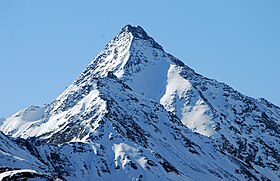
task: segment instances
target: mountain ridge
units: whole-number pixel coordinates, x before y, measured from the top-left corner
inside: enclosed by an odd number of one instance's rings
[[[50,104],[43,107],[31,107],[2,120],[0,124],[0,130],[14,139],[23,139],[34,144],[34,149],[38,149],[38,154],[33,156],[42,158],[56,176],[69,180],[85,180],[92,178],[103,180],[110,180],[114,178],[121,180],[149,180],[153,179],[170,180],[203,180],[207,178],[211,180],[277,180],[280,176],[280,132],[279,128],[280,118],[280,108],[262,99],[258,100],[244,95],[225,84],[202,76],[173,56],[165,52],[163,48],[139,26],[126,25],[117,36],[110,41],[74,82]]]

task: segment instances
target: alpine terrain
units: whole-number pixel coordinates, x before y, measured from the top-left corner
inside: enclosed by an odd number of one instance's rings
[[[264,99],[255,99],[242,94],[225,84],[198,74],[181,61],[169,54],[139,26],[135,27],[127,25],[121,31],[96,57],[73,83],[52,102],[42,107],[34,106],[24,109],[9,117],[0,119],[0,177],[4,180],[24,179],[31,180],[115,180],[147,180],[198,181],[211,180],[215,181],[220,180],[236,181],[241,180],[280,180],[280,108]]]

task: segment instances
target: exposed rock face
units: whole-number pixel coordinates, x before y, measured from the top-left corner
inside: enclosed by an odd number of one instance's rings
[[[71,180],[202,180],[280,180],[280,108],[263,99],[256,99],[245,96],[223,83],[201,76],[182,62],[164,51],[162,47],[139,26],[135,27],[127,25],[121,31],[88,66],[84,72],[55,100],[45,107],[31,107],[19,112],[8,118],[1,120],[0,128],[8,137],[1,133],[0,158],[0,165],[4,174],[13,170],[31,169],[39,177],[41,172],[48,175],[40,175],[50,180],[55,178]]]

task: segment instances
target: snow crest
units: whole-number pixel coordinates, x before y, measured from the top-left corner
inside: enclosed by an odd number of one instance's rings
[[[1,177],[21,174],[46,179],[87,180],[215,180],[280,180],[280,108],[263,99],[256,99],[243,95],[227,85],[200,75],[173,56],[165,52],[163,48],[139,26],[135,27],[128,25],[110,42],[105,47],[72,84],[51,103],[43,107],[32,106],[0,121],[0,161]]]

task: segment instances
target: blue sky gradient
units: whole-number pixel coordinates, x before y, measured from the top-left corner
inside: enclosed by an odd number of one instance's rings
[[[140,25],[167,51],[180,59],[200,74],[226,83],[242,93],[254,97],[264,97],[276,105],[280,106],[280,86],[279,82],[280,68],[280,1],[276,0],[210,0],[197,0],[193,1],[183,0],[178,1],[156,0],[151,1],[145,0],[139,1],[119,0],[121,1],[109,0],[99,1],[85,0],[81,1],[67,0],[50,1],[46,0],[27,0],[23,1],[7,0],[1,0],[0,6],[0,117],[5,117],[31,105],[42,105],[53,100],[79,75],[104,46],[110,40],[127,24]]]

